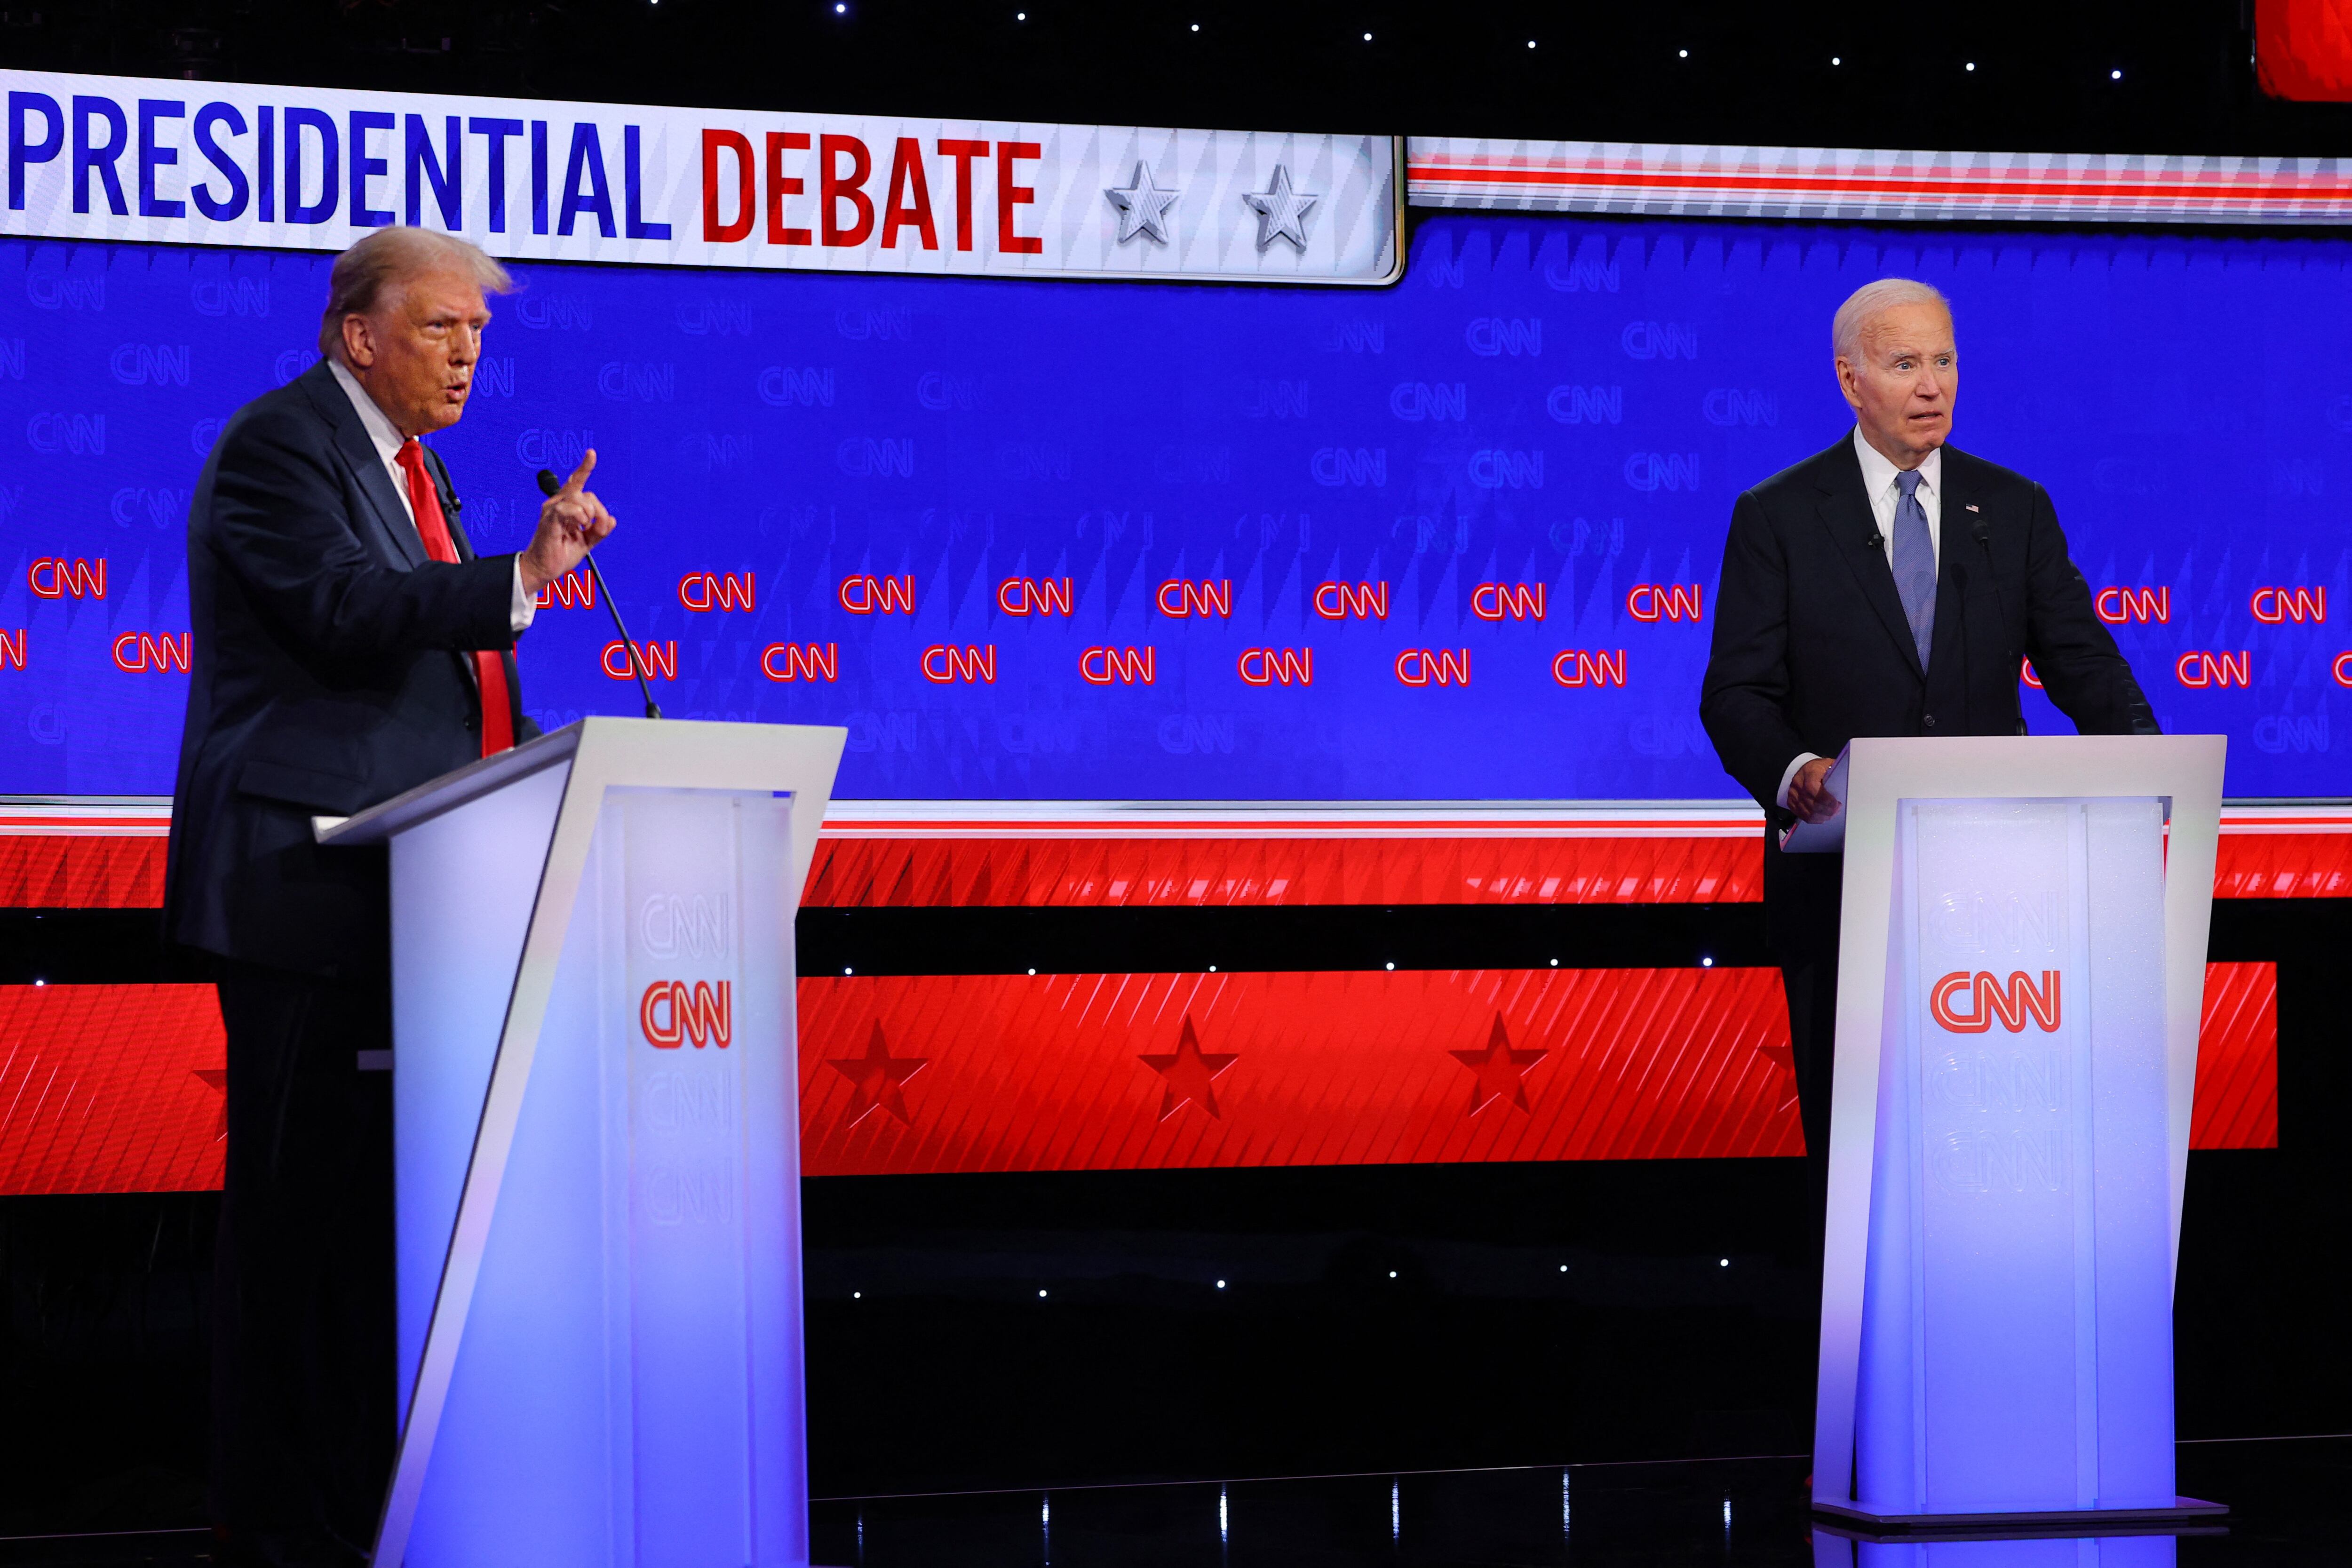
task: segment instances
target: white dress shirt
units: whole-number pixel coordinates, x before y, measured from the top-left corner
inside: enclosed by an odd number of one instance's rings
[[[1883,547],[1891,569],[1894,557],[1894,520],[1901,496],[1898,467],[1866,441],[1858,425],[1852,437]],[[1940,571],[1940,484],[1941,453],[1939,447],[1930,451],[1917,468],[1921,479],[1915,493],[1927,520],[1931,550]],[[1780,808],[1787,809],[1790,788],[1798,771],[1808,762],[1818,759],[1818,753],[1800,752],[1784,771],[1776,799]]]
[[[331,371],[352,402],[391,479],[394,489],[413,529],[416,526],[407,472],[401,466],[397,458],[405,439],[348,369],[338,361],[330,360]],[[510,629],[518,634],[532,625],[536,605],[522,585],[519,555],[515,561],[510,612]]]

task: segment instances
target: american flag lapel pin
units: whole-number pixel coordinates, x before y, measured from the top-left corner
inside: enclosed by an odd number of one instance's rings
[[[1966,510],[1971,512],[1979,512],[1980,510],[1978,504],[1973,503],[1969,503],[1966,505]]]

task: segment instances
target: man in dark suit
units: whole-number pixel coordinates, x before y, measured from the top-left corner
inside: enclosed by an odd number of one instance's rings
[[[467,542],[446,468],[418,439],[461,416],[488,315],[485,294],[512,288],[502,268],[467,243],[416,229],[390,228],[363,238],[334,263],[317,367],[238,410],[225,427],[194,493],[188,552],[194,658],[166,877],[166,929],[172,940],[211,955],[227,1037],[227,1163],[215,1276],[214,1513],[227,1561],[293,1565],[365,1563],[394,1437],[389,1095],[383,1073],[391,1043],[385,859],[383,851],[320,847],[310,817],[350,815],[536,732],[521,711],[511,650],[541,586],[574,567],[614,521],[585,485],[593,453],[542,510],[533,540],[521,554],[478,558]]]
[[[1769,938],[1784,976],[1805,1140],[1818,1184],[1826,1181],[1843,857],[1780,852],[1779,831],[1796,821],[1826,821],[1841,805],[1824,788],[1832,760],[1853,737],[2021,734],[2021,660],[2028,660],[2052,700],[2084,733],[2157,733],[2148,704],[2094,607],[2043,488],[2022,476],[1947,446],[1958,379],[1952,315],[1939,292],[1909,279],[1883,279],[1860,289],[1835,315],[1835,373],[1858,423],[1849,436],[1738,497],[1727,540],[1700,715],[1727,772],[1767,809],[1764,884]]]

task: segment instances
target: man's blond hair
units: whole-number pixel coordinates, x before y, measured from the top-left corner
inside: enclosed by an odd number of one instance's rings
[[[331,271],[330,296],[320,330],[319,345],[322,356],[342,358],[342,325],[348,316],[372,314],[388,292],[410,279],[433,273],[454,271],[469,276],[485,294],[508,294],[517,286],[500,263],[464,238],[416,227],[387,226],[364,237],[338,256]]]

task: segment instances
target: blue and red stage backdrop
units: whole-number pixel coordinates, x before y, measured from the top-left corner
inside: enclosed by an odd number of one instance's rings
[[[1828,317],[1853,287],[1885,272],[1924,277],[1955,299],[1962,349],[1958,443],[2046,483],[2093,591],[2168,729],[2227,731],[2233,795],[2318,795],[2342,787],[2335,742],[2352,684],[2341,489],[2352,482],[2352,390],[2313,368],[2352,360],[2346,241],[1965,232],[1448,216],[1418,226],[1404,282],[1390,290],[951,279],[530,264],[499,310],[465,422],[440,437],[478,549],[519,548],[537,511],[536,471],[568,468],[590,445],[622,530],[600,553],[672,715],[847,725],[845,797],[1329,799],[1719,796],[1733,793],[1695,719],[1721,542],[1737,492],[1848,428],[1829,370]],[[0,247],[0,791],[167,792],[186,680],[185,512],[199,468],[234,407],[310,366],[329,258],[285,253],[34,242]],[[520,650],[527,704],[543,724],[637,707],[605,611],[583,581],[556,587]],[[2064,722],[2029,689],[2035,730]]]

